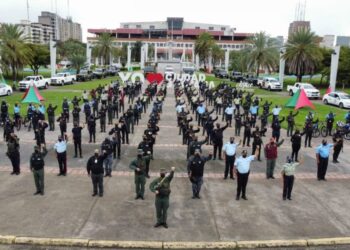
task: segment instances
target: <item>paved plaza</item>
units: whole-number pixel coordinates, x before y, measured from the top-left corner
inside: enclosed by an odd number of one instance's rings
[[[282,201],[282,181],[279,171],[291,149],[290,142],[283,131],[284,144],[280,147],[275,180],[265,180],[265,160],[253,163],[247,189],[247,201],[234,199],[236,194],[236,181],[223,180],[224,162],[219,160],[211,161],[206,164],[204,184],[201,192],[202,200],[192,200],[191,185],[187,177],[186,166],[186,147],[181,145],[182,139],[178,134],[173,90],[169,87],[159,125],[160,129],[154,148],[154,159],[151,163],[151,179],[147,180],[145,200],[135,200],[133,172],[128,168],[129,163],[136,156],[137,146],[140,141],[148,119],[143,115],[140,125],[135,127],[135,134],[130,136],[130,145],[122,145],[122,159],[114,161],[113,177],[104,179],[105,187],[104,198],[91,197],[92,189],[91,181],[86,172],[86,162],[107,135],[98,133],[96,144],[89,144],[87,130],[83,130],[83,159],[73,159],[73,143],[69,141],[68,176],[58,178],[58,165],[52,148],[59,132],[57,125],[55,133],[47,131],[46,135],[49,152],[46,158],[45,175],[45,196],[33,196],[35,189],[33,178],[29,170],[29,158],[34,146],[33,133],[22,130],[18,133],[21,147],[21,176],[10,176],[11,169],[9,159],[5,156],[6,144],[2,141],[0,145],[1,158],[0,169],[0,235],[11,235],[41,237],[97,239],[101,240],[190,241],[218,241],[296,239],[331,237],[344,237],[350,235],[350,201],[349,197],[350,183],[350,171],[349,144],[345,142],[344,152],[340,153],[339,164],[329,163],[327,178],[326,182],[317,181],[316,172],[315,148],[320,142],[321,138],[313,140],[313,148],[302,148],[300,154],[305,158],[305,163],[297,169],[296,180],[291,201]],[[152,228],[155,221],[154,194],[149,191],[148,185],[153,178],[158,175],[160,167],[170,170],[171,165],[176,167],[175,177],[171,184],[172,191],[168,213],[169,228]],[[233,127],[224,131],[225,143],[233,134]],[[204,154],[212,150],[212,146],[203,146]],[[264,140],[265,143],[271,134],[270,128]],[[68,130],[70,133],[72,124],[70,122]],[[17,246],[10,249],[22,249]],[[242,148],[238,148],[239,155]]]

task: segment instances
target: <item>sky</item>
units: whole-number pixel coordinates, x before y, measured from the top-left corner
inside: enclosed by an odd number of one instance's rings
[[[57,13],[63,17],[72,16],[74,22],[81,23],[83,31],[83,41],[86,41],[88,28],[119,28],[121,22],[146,21],[165,21],[167,17],[183,17],[185,21],[209,23],[227,25],[236,28],[236,32],[247,32],[252,33],[263,31],[272,36],[282,35],[287,38],[289,23],[295,20],[296,5],[300,2],[304,4],[305,0],[217,0],[213,1],[199,0],[99,0],[0,0],[0,22],[13,23],[18,23],[22,20],[27,18],[27,1],[29,2],[29,16],[31,21],[36,22],[41,11],[56,11],[55,1],[57,1]],[[329,34],[350,36],[350,0],[306,0],[305,21],[311,21],[311,28],[317,35],[321,36]]]

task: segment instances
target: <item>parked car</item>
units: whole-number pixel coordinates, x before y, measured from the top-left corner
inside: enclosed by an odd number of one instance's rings
[[[323,97],[323,103],[325,104],[338,106],[340,108],[350,108],[350,95],[344,92],[330,92],[332,93],[325,94]]]
[[[50,83],[50,79],[49,78],[45,78],[41,75],[36,75],[38,76],[29,76],[25,77],[22,81],[19,82],[19,90],[22,91],[23,91],[29,88],[30,85],[32,84],[38,88],[48,88]]]
[[[144,75],[146,78],[148,74],[151,73],[156,73],[155,67],[153,66],[145,66],[143,70]]]
[[[166,66],[165,69],[164,73],[164,77],[165,79],[168,74],[172,80],[173,79],[175,75],[175,73],[173,67],[170,66]]]
[[[106,69],[102,68],[96,68],[93,72],[93,77],[99,79],[105,78],[107,76],[107,72]]]
[[[183,65],[182,67],[182,71],[183,73],[191,75],[194,74],[195,70],[195,67],[190,65]]]
[[[214,73],[215,77],[222,78],[228,78],[228,74],[224,69],[220,69]]]
[[[253,86],[257,86],[258,84],[258,78],[253,75],[249,74],[248,74],[244,76],[243,81],[253,85]]]
[[[76,75],[72,75],[68,72],[62,72],[64,73],[59,73],[57,74],[53,77],[51,77],[51,85],[61,85],[63,86],[67,84],[73,84],[76,79]]]
[[[119,70],[118,68],[114,66],[110,66],[106,71],[106,74],[110,76],[116,76],[119,71]]]
[[[91,70],[80,70],[79,74],[77,74],[77,81],[89,81],[93,79],[93,74]]]
[[[241,72],[237,72],[233,71],[230,76],[230,80],[236,82],[241,82],[243,80],[243,76]]]
[[[281,91],[282,91],[282,86],[279,81],[275,78],[269,77],[264,77],[262,82],[260,86],[260,88],[269,90],[270,91],[274,90]]]
[[[320,98],[320,91],[313,86],[312,84],[308,83],[304,83],[296,82],[293,86],[289,85],[287,86],[287,90],[290,96],[292,96],[300,89],[304,89],[305,92],[308,98],[311,99],[311,98],[318,99]]]
[[[13,92],[12,87],[4,83],[0,83],[0,96],[4,96],[5,95],[10,96]]]

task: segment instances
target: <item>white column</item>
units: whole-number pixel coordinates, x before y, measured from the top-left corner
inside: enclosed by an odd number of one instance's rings
[[[332,91],[335,91],[336,87],[336,83],[338,67],[339,59],[340,50],[340,46],[336,46],[332,54],[331,60],[331,64],[330,81],[330,86]]]
[[[229,56],[230,52],[231,51],[227,50],[225,52],[225,71],[228,72],[229,60]]]
[[[51,39],[50,42],[50,59],[51,73],[51,77],[53,77],[56,73],[56,42]]]
[[[186,51],[184,46],[183,49],[181,60],[183,63],[186,59]]]
[[[143,45],[141,46],[140,59],[140,68],[143,69],[145,64],[145,45]]]
[[[154,61],[156,64],[157,60],[157,43],[155,43],[154,50]]]
[[[195,53],[195,49],[196,48],[192,47],[192,63],[195,63],[196,57]],[[199,63],[198,62],[198,64],[199,64]]]
[[[129,72],[131,69],[131,45],[128,45],[127,48],[127,68]]]
[[[109,60],[110,58],[109,63],[109,65],[112,65],[113,63],[113,58],[114,60],[112,53],[110,52]]]
[[[210,73],[212,70],[212,56],[211,52],[210,52],[208,60],[208,72]]]
[[[282,87],[283,90],[284,75],[285,69],[285,61],[283,57],[283,56],[285,52],[285,51],[283,48],[280,52],[280,56],[279,73],[279,81]]]
[[[172,41],[168,43],[168,56],[170,57],[167,59],[171,61],[172,59],[172,45],[173,45]]]
[[[99,64],[98,57],[95,57],[95,65],[98,66]]]
[[[86,47],[86,62],[88,66],[89,70],[90,69],[91,61],[91,54],[92,52],[91,45],[88,41]]]
[[[199,60],[199,56],[197,53],[195,56],[196,70],[199,70],[200,64]]]
[[[145,45],[145,64],[148,60],[148,55],[149,45],[147,42]]]

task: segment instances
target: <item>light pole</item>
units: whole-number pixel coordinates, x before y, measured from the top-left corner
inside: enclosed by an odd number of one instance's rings
[[[285,60],[283,56],[284,56],[285,52],[285,48],[281,48],[280,51],[280,56],[279,73],[279,81],[281,85],[283,91],[284,74],[285,68]]]
[[[336,46],[333,51],[333,52],[331,56],[331,64],[330,81],[330,85],[331,91],[335,91],[336,87],[336,83],[338,67],[339,59],[340,50],[340,46]]]

